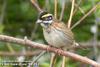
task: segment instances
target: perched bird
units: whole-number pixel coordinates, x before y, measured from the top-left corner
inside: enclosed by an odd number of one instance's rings
[[[68,48],[75,44],[74,37],[72,32],[71,29],[70,29],[62,22],[55,19],[54,19],[53,15],[45,11],[43,12],[41,12],[37,21],[37,23],[40,23],[43,28],[43,32],[45,40],[47,41],[49,45],[59,48],[63,48],[64,47]]]
[[[41,12],[38,18],[37,23],[40,23],[41,27],[42,25],[44,37],[48,44],[54,47],[60,48],[64,49],[62,48],[66,49],[64,48],[69,49],[72,45],[76,44],[74,38],[73,34],[71,30],[71,29],[68,28],[63,22],[59,21],[53,17],[53,15],[45,11]]]

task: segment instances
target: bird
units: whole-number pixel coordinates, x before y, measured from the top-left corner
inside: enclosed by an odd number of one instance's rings
[[[46,11],[42,11],[42,13],[41,11],[39,15],[36,23],[38,23],[42,26],[43,30],[43,34],[45,39],[48,44],[52,46],[57,48],[68,49],[72,47],[72,46],[76,44],[74,39],[74,35],[70,28],[68,28],[66,24],[63,24],[65,23],[54,18],[53,14],[50,13]]]
[[[48,44],[54,47],[60,48],[60,47],[64,48],[63,47],[69,48],[70,46],[75,44],[74,36],[73,33],[70,28],[67,27],[64,23],[60,21],[55,19],[52,14],[47,12],[48,11],[45,11],[41,12],[37,21],[37,23],[40,23],[41,27],[42,25],[44,37]]]

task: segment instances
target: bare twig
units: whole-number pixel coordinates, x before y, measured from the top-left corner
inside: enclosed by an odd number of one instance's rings
[[[79,6],[81,4],[82,0],[79,0],[77,4],[76,2],[75,5],[76,9],[74,10],[73,15],[74,17],[74,14],[77,12],[78,8],[83,15],[85,14],[85,13],[83,9]]]
[[[64,55],[62,61],[62,66],[60,67],[65,67],[66,63],[66,57]]]
[[[62,4],[62,8],[60,16],[60,22],[62,20],[64,12],[65,6],[66,1],[64,0],[63,0]]]
[[[72,19],[73,13],[74,8],[75,0],[72,0],[72,4],[70,16],[68,22],[68,28],[70,28]]]
[[[98,41],[98,23],[99,22],[95,21],[95,27],[96,32],[94,34],[93,38],[94,40],[92,46],[93,44],[93,53],[95,54],[93,54],[96,61],[97,61],[98,53],[97,43]],[[96,21],[97,15],[96,14],[96,10],[94,11],[95,19]],[[93,0],[92,1],[92,5],[94,6],[95,5],[95,1]]]
[[[32,64],[35,62],[42,56],[47,52],[45,51],[44,51],[38,55],[31,63],[29,63],[28,67],[32,67]]]
[[[37,0],[30,0],[31,2],[36,8],[39,12],[42,12],[42,10],[39,6],[37,2]]]
[[[54,1],[54,16],[56,20],[57,18],[57,2],[59,1],[55,0]]]
[[[84,16],[85,13],[81,7],[78,7],[80,6],[75,3],[75,7],[77,7]]]
[[[47,51],[53,52],[59,54],[63,56],[69,57],[78,61],[88,64],[93,65],[95,67],[100,67],[100,64],[86,57],[81,56],[74,53],[72,53],[68,51],[66,51],[52,47],[42,44],[41,44],[28,40],[25,42],[25,40],[23,39],[16,38],[4,35],[0,35],[0,41],[8,42],[15,43],[25,46],[30,46],[28,47],[36,48],[44,50],[49,50]]]
[[[1,11],[0,22],[1,25],[3,23],[5,14],[7,2],[6,0],[3,0],[3,5]]]
[[[0,56],[33,56],[37,55],[43,51],[37,50],[35,51],[26,51],[25,53],[21,52],[17,52],[11,53],[13,52],[1,52],[0,50]]]
[[[51,0],[45,0],[45,7],[47,11],[50,11],[50,2],[49,1]]]
[[[15,53],[15,51],[11,45],[10,43],[6,43],[7,47],[11,53]]]
[[[70,28],[72,29],[78,25],[78,23],[79,25],[81,21],[82,21],[95,10],[100,3],[100,2],[98,3],[88,12],[78,21]]]
[[[67,63],[66,62],[66,58],[69,58],[64,56],[63,55],[62,62],[62,66],[60,67],[65,67]],[[68,49],[64,48],[65,51]]]
[[[57,55],[53,53],[51,53],[50,65],[50,67],[55,67],[56,59]]]
[[[33,30],[31,33],[31,39],[33,39],[34,40],[36,36],[35,35],[36,31],[38,27],[38,25],[39,24],[35,23]]]

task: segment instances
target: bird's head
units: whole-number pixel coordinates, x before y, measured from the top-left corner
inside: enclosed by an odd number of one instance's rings
[[[53,21],[53,15],[45,11],[43,12],[41,12],[38,18],[37,23],[40,23],[42,27],[48,27],[50,24],[51,26],[51,24]]]

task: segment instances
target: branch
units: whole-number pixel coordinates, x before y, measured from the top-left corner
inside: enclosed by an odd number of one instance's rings
[[[41,44],[28,40],[21,39],[8,36],[4,35],[0,35],[0,41],[8,42],[15,43],[25,46],[30,46],[28,47],[36,48],[40,49],[45,50],[59,54],[63,56],[69,57],[78,61],[88,64],[93,65],[95,67],[100,67],[100,64],[92,60],[87,58],[88,57],[85,57],[72,53],[68,51],[66,51],[52,47],[42,44]]]
[[[100,6],[100,2],[98,3],[88,12],[78,21],[70,28],[72,29],[78,25],[79,23],[80,25],[80,21],[81,22],[89,15],[96,9],[99,4]]]
[[[34,51],[26,51],[25,53],[21,52],[12,52],[14,53],[10,52],[4,52],[0,51],[0,56],[32,56],[40,54],[42,51],[38,50]],[[85,48],[93,48],[93,44],[92,46],[90,42],[83,43],[85,42],[80,42],[82,43],[78,43],[82,45],[80,46],[78,46],[74,48],[75,50],[80,49],[81,49],[81,46]],[[100,48],[100,42],[98,42],[97,45],[98,48]]]

